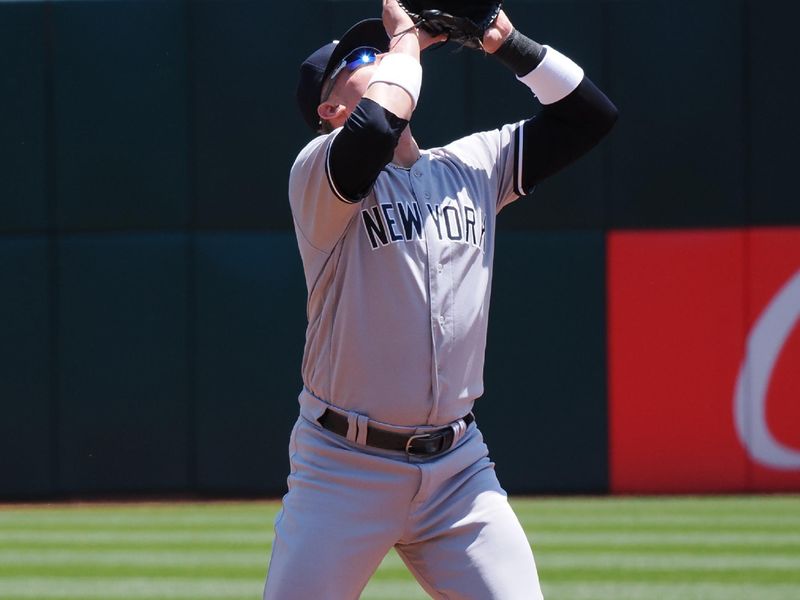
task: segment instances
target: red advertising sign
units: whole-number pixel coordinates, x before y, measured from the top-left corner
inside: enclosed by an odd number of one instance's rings
[[[800,228],[747,230],[612,232],[608,242],[610,458],[612,491],[624,493],[717,492],[800,490],[800,232]]]

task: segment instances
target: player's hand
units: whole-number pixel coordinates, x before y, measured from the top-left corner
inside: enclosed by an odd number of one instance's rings
[[[492,54],[498,50],[513,31],[514,27],[504,11],[501,10],[493,24],[486,30],[483,39],[483,46],[486,52]]]
[[[420,50],[423,50],[436,43],[446,41],[447,36],[443,34],[438,36],[433,36],[422,29],[415,27],[413,19],[401,8],[396,0],[383,0],[383,10],[382,17],[385,28],[390,39],[390,48],[394,47],[396,43],[407,36],[413,36],[418,37]]]

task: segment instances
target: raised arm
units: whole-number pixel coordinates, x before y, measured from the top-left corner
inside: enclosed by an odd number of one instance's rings
[[[419,61],[421,51],[438,40],[415,27],[413,21],[395,0],[384,0],[382,17],[390,42],[389,52],[380,56],[369,80],[364,82],[354,81],[348,93],[358,94],[354,109],[343,120],[343,129],[332,143],[329,158],[330,177],[335,190],[340,199],[346,202],[358,202],[368,194],[382,169],[391,161],[400,136],[408,124],[418,99],[422,80],[422,69]],[[347,96],[341,106],[347,109]]]
[[[540,44],[528,38],[514,28],[503,11],[484,37],[484,48],[514,72],[517,77],[531,89],[544,107],[538,115],[524,122],[518,142],[521,169],[519,194],[529,193],[537,183],[567,166],[589,151],[610,131],[618,117],[617,108],[592,82],[574,62],[554,49]]]

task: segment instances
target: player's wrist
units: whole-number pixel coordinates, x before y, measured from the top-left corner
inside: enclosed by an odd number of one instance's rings
[[[502,44],[492,55],[513,72],[518,77],[523,77],[538,67],[544,58],[546,52],[545,47],[514,29],[510,33]]]
[[[419,30],[415,24],[410,27],[402,28],[390,35],[389,46],[389,54],[400,53],[406,54],[419,61],[420,54],[422,49],[422,43]]]
[[[495,54],[506,42],[515,30],[513,25],[503,10],[501,10],[492,24],[484,33],[482,43],[483,49],[490,54]]]
[[[398,43],[400,43],[405,36],[410,35],[416,37],[418,41],[420,37],[420,31],[417,24],[411,24],[410,26],[401,28],[397,31],[389,34],[390,39],[389,44],[389,51],[391,52]]]

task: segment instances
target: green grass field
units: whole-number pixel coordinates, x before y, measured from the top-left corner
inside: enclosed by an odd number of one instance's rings
[[[739,497],[735,498],[633,499],[598,498],[515,499],[514,505],[534,547],[547,600],[800,600],[800,497]],[[271,543],[276,503],[220,503],[216,504],[96,505],[0,508],[0,597],[4,600],[30,599],[91,600],[192,599],[239,600],[259,598]],[[391,552],[361,598],[407,600],[427,597],[407,572],[395,552]]]

